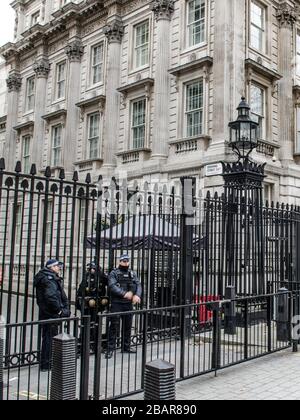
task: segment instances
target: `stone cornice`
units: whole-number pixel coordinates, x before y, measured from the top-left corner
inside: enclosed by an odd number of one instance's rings
[[[21,89],[22,83],[22,79],[19,73],[17,72],[12,72],[6,80],[7,85],[8,89],[8,92],[17,92]]]
[[[173,12],[174,12],[174,0],[152,0],[150,6],[151,10],[154,12],[156,20],[171,20]]]
[[[60,118],[61,120],[65,120],[65,119],[67,115],[67,110],[65,109],[60,109],[53,112],[51,112],[43,116],[42,115],[42,120],[43,119],[48,123],[52,120]]]
[[[270,69],[259,63],[251,59],[247,59],[246,61],[245,59],[245,65],[247,70],[250,70],[263,76],[272,82],[274,82],[279,81],[282,77],[283,76],[276,71],[271,69]]]
[[[284,1],[284,2],[280,4],[277,10],[276,14],[277,20],[278,20],[281,27],[293,27],[297,20],[298,14],[298,7],[292,7],[288,2]]]
[[[48,60],[44,58],[41,58],[34,63],[33,68],[33,69],[36,74],[37,78],[47,78],[50,70],[50,65]]]
[[[207,71],[209,70],[207,69],[213,66],[213,58],[209,56],[207,56],[197,60],[193,60],[187,63],[171,69],[169,71],[170,74],[177,77],[181,76],[183,74],[193,71],[197,69],[204,68],[206,67]]]
[[[17,131],[19,135],[22,131],[29,130],[33,131],[34,126],[34,122],[33,120],[29,120],[14,127],[12,128],[16,131]]]
[[[82,44],[81,40],[77,39],[69,43],[65,49],[65,52],[71,62],[80,62],[82,57],[84,53],[84,48]]]
[[[138,81],[121,87],[117,89],[119,93],[127,94],[130,92],[134,91],[141,88],[142,87],[152,87],[154,84],[154,79],[150,78],[145,78],[147,79],[142,79]]]
[[[108,43],[121,43],[124,33],[124,27],[121,19],[116,19],[109,23],[104,27],[104,33],[108,39]]]
[[[17,54],[22,54],[28,50],[34,48],[35,41],[40,40],[41,36],[45,38],[45,43],[50,38],[66,30],[67,23],[74,19],[80,21],[83,25],[85,20],[93,16],[98,11],[102,9],[104,14],[103,0],[87,0],[79,3],[78,5],[71,2],[66,4],[65,6],[61,8],[52,15],[52,20],[45,25],[37,24],[22,33],[22,38],[15,43],[8,43],[0,48],[0,53],[6,61]]]
[[[18,55],[18,50],[16,44],[10,42],[10,43],[5,44],[4,46],[0,48],[0,53],[7,62],[11,57]]]
[[[76,103],[76,106],[84,110],[86,108],[90,106],[97,105],[99,106],[99,109],[103,109],[105,105],[106,99],[107,98],[103,95],[99,95],[82,101],[78,103]]]

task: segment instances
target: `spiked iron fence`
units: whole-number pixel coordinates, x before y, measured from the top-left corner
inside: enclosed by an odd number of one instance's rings
[[[65,263],[64,274],[65,288],[72,305],[72,313],[76,316],[75,294],[79,284],[86,277],[85,264],[94,260],[108,273],[117,263],[118,256],[125,251],[132,257],[132,267],[137,273],[143,285],[143,300],[141,308],[150,308],[202,302],[223,299],[228,286],[232,287],[236,296],[254,296],[259,294],[274,293],[284,284],[289,290],[298,290],[300,281],[300,211],[298,207],[271,203],[262,204],[254,195],[244,193],[202,196],[202,192],[197,193],[193,179],[182,179],[183,188],[179,195],[173,190],[145,185],[141,188],[134,187],[129,189],[127,184],[118,184],[114,178],[109,186],[100,179],[97,184],[92,184],[89,174],[84,182],[80,182],[76,172],[72,181],[66,180],[62,169],[58,179],[52,178],[50,168],[46,168],[45,176],[37,176],[34,164],[29,175],[22,173],[20,163],[14,172],[4,171],[4,160],[0,160],[0,311],[6,318],[7,324],[37,320],[38,315],[34,297],[33,278],[48,258],[57,258]]]

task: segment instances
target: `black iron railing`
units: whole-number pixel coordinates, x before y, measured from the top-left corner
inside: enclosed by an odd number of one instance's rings
[[[43,267],[46,259],[54,257],[64,262],[64,285],[72,305],[72,314],[78,315],[74,304],[78,285],[86,279],[86,264],[94,260],[107,273],[118,264],[119,255],[126,252],[130,255],[132,269],[137,272],[143,287],[143,299],[141,308],[145,309],[223,299],[228,286],[234,287],[236,296],[254,296],[259,294],[274,293],[283,285],[287,285],[289,290],[299,290],[300,278],[300,214],[299,207],[269,203],[263,205],[242,191],[235,195],[205,195],[196,191],[194,180],[187,178],[182,180],[184,186],[180,195],[164,187],[129,188],[113,179],[110,185],[105,185],[101,179],[98,184],[92,184],[89,174],[84,182],[79,182],[78,174],[74,172],[73,181],[66,180],[63,169],[58,179],[53,178],[49,167],[43,176],[38,176],[33,165],[30,175],[22,173],[19,163],[15,172],[6,172],[2,161],[0,168],[0,312],[9,323],[33,321],[38,317],[33,284],[34,275]]]
[[[289,348],[297,349],[298,338],[291,334],[292,327],[299,326],[299,293],[284,290],[279,293],[224,301],[219,301],[154,309],[133,311],[133,325],[131,333],[131,349],[136,353],[122,353],[122,321],[111,359],[107,358],[109,331],[112,317],[123,317],[125,313],[113,314],[100,314],[97,323],[91,325],[89,317],[82,319],[53,320],[9,325],[5,326],[6,334],[5,352],[2,363],[4,384],[2,399],[50,399],[51,371],[41,372],[41,330],[46,325],[56,325],[60,333],[65,332],[76,338],[78,344],[77,381],[76,396],[82,400],[91,399],[99,400],[116,399],[143,391],[145,367],[148,362],[159,359],[167,361],[175,366],[177,381],[214,372],[219,370]],[[230,329],[228,325],[228,317],[230,317]],[[23,340],[26,335],[25,347]]]
[[[132,334],[132,348],[136,353],[130,354],[121,352],[121,336],[110,360],[106,358],[110,320],[117,314],[103,314],[99,316],[99,322],[97,327],[98,343],[98,349],[91,362],[94,368],[93,375],[89,381],[90,399],[115,399],[143,391],[144,369],[147,362],[160,359],[175,365],[177,381],[216,371],[279,351],[289,348],[293,342],[290,334],[295,300],[299,299],[298,295],[286,291],[282,293],[237,299],[233,301],[223,301],[148,310],[133,311],[134,318]],[[225,329],[226,321],[226,309],[227,305],[234,305],[234,328],[229,331]],[[278,314],[279,299],[284,296],[287,300],[287,319],[283,320]],[[125,314],[119,314],[120,318]],[[282,334],[282,328],[286,333]]]
[[[1,397],[5,400],[46,400],[50,399],[51,364],[47,369],[42,369],[41,360],[42,338],[43,328],[48,327],[55,328],[56,334],[67,333],[79,340],[80,336],[80,327],[78,318],[72,319],[61,319],[4,325],[4,347],[5,351],[3,357],[1,368],[3,369],[3,379],[4,385]],[[78,348],[80,352],[80,347],[78,342]]]

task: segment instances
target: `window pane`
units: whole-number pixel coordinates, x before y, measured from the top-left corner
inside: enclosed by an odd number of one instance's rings
[[[30,143],[31,139],[30,136],[26,136],[23,138],[22,149],[22,156],[23,166],[23,170],[25,173],[29,173],[30,169]]]
[[[102,81],[103,63],[103,57],[104,53],[103,44],[102,44],[93,48],[92,53],[92,83],[95,84],[99,83]]]
[[[205,21],[206,15],[205,17],[206,12],[205,7],[205,0],[191,0],[188,4],[188,24],[189,42],[189,46],[196,45],[205,42]]]
[[[265,11],[264,7],[257,4],[251,1],[251,27],[250,42],[251,46],[260,51],[264,52],[265,48],[264,44],[265,36],[264,34],[265,30]]]
[[[33,77],[27,80],[27,91],[26,96],[27,94],[26,103],[26,110],[29,111],[30,111],[34,109],[35,99],[35,78]]]
[[[146,101],[145,99],[133,102],[132,107],[132,121],[133,143],[133,148],[143,148],[145,144],[145,137],[146,109]]]
[[[65,63],[62,63],[57,66],[57,99],[63,98],[65,95],[65,72],[66,68]]]
[[[186,105],[187,127],[187,136],[189,137],[196,136],[202,134],[203,128],[203,81],[200,81],[186,86]]]
[[[48,201],[47,212],[46,231],[46,243],[49,244],[51,243],[52,237],[52,227],[53,209],[53,203],[52,201]]]
[[[252,119],[257,122],[259,123],[259,127],[258,134],[261,139],[265,136],[265,105],[264,103],[265,93],[264,89],[263,89],[258,86],[252,85],[251,88],[251,96],[250,103],[252,115]]]
[[[135,27],[135,65],[137,68],[140,67],[147,65],[149,62],[149,21],[141,23]]]
[[[53,128],[52,137],[52,164],[53,166],[57,166],[61,165],[61,152],[62,128],[61,126],[57,126]]]
[[[99,157],[99,153],[100,133],[100,114],[97,113],[89,116],[89,139],[88,137],[89,145],[89,157],[90,159],[94,159]]]

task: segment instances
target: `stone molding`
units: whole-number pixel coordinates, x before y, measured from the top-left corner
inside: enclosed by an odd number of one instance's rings
[[[116,20],[104,26],[104,33],[108,40],[108,43],[121,43],[124,33],[124,27],[122,22],[118,20]]]
[[[84,48],[81,41],[79,39],[74,41],[73,41],[68,44],[65,49],[65,52],[68,57],[70,62],[80,62],[82,57],[84,53]]]
[[[150,8],[154,13],[155,17],[157,21],[162,20],[171,20],[175,7],[174,6],[174,0],[152,0]]]
[[[297,16],[298,12],[297,9],[291,6],[286,2],[283,2],[279,7],[276,13],[277,20],[278,20],[281,27],[288,27],[293,28],[293,27],[297,20]]]
[[[17,92],[21,89],[22,83],[22,79],[19,73],[15,72],[15,73],[10,74],[6,81],[8,89],[8,92]]]
[[[50,69],[50,65],[48,60],[43,58],[34,63],[33,68],[34,71],[38,79],[39,78],[47,78],[49,74]]]

